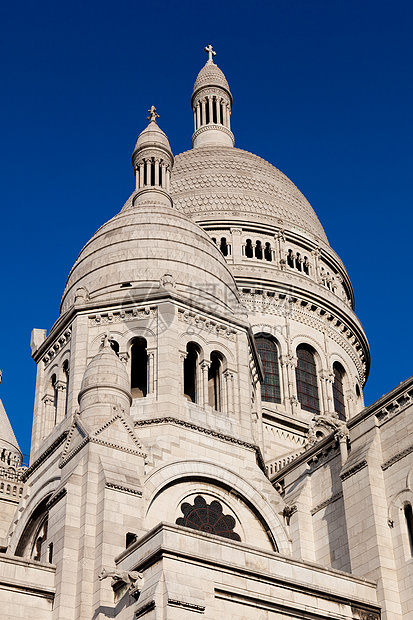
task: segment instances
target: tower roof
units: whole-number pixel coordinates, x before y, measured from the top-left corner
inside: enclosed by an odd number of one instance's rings
[[[21,456],[21,452],[9,420],[3,404],[0,398],[0,449],[6,448],[6,449],[11,451],[16,452]]]
[[[217,65],[212,62],[207,61],[203,68],[199,72],[194,84],[193,93],[193,97],[199,89],[207,87],[217,87],[224,88],[228,92],[231,97],[232,102],[232,97],[228,83],[223,72]]]

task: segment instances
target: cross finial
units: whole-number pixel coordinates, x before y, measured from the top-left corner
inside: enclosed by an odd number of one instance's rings
[[[159,118],[159,114],[157,114],[155,106],[152,105],[150,109],[148,111],[150,114],[150,116],[146,119],[151,121],[149,122],[155,122],[156,124],[156,119]]]
[[[208,53],[209,57],[207,62],[211,64],[213,64],[213,56],[216,56],[216,52],[213,49],[211,43],[204,48],[204,52],[205,51]]]

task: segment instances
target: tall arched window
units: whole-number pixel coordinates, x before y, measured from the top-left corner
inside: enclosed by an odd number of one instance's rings
[[[333,391],[334,409],[337,414],[339,419],[344,421],[346,419],[345,410],[345,404],[343,384],[343,380],[345,373],[344,369],[342,367],[339,363],[335,362],[333,366],[334,380],[333,387]]]
[[[141,337],[137,337],[132,341],[131,352],[131,388],[132,398],[141,398],[147,396],[147,386],[148,372],[147,368],[148,364],[147,351],[147,343],[145,339]]]
[[[208,402],[211,407],[217,411],[221,411],[221,380],[222,362],[220,354],[215,351],[211,353],[211,363],[208,372]]]
[[[191,342],[187,344],[187,354],[184,360],[184,393],[190,402],[197,402],[197,371],[199,352],[198,346],[195,343]]]
[[[63,373],[65,380],[65,410],[64,414],[66,418],[68,411],[68,404],[69,382],[69,364],[67,360],[66,359],[62,366]]]
[[[320,413],[318,390],[318,381],[316,365],[313,350],[308,345],[302,345],[297,348],[297,363],[296,374],[297,396],[302,408],[302,409],[316,414]]]
[[[57,378],[55,374],[54,374],[51,379],[51,384],[53,392],[53,399],[54,419],[54,424],[58,423],[57,422],[58,401],[57,379]]]
[[[257,347],[264,369],[264,381],[261,387],[261,396],[263,401],[275,403],[281,403],[280,381],[278,357],[278,353],[277,346],[271,338],[265,335],[257,335],[255,339]]]
[[[411,504],[406,504],[404,507],[404,513],[408,532],[410,548],[411,555],[413,555],[413,512]]]

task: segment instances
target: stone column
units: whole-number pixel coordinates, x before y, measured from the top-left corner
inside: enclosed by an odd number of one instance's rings
[[[166,191],[169,192],[170,188],[170,170],[168,166],[167,166],[165,170],[166,174],[166,181],[165,183],[166,187]]]
[[[154,182],[156,187],[159,187],[159,174],[160,160],[159,158],[155,158],[155,177]]]
[[[162,161],[160,165],[161,165],[162,175],[161,173],[162,181],[161,186],[164,190],[166,187],[166,166],[164,162]]]
[[[42,398],[43,404],[43,422],[41,426],[41,440],[48,436],[52,429],[54,425],[55,418],[54,395],[47,394]]]
[[[233,248],[232,257],[234,263],[242,263],[243,250],[241,241],[242,229],[240,228],[230,228],[232,250]]]
[[[227,104],[226,108],[227,120],[227,125],[226,125],[229,130],[230,128],[230,114],[231,114],[229,105]]]
[[[324,394],[323,395],[323,408],[325,413],[335,414],[334,407],[333,390],[334,374],[329,370],[325,370],[320,373],[320,381],[323,387]]]
[[[233,410],[233,374],[227,370],[224,374],[225,381],[226,403],[227,403],[226,410],[227,415],[233,415],[234,411]]]
[[[197,102],[196,107],[196,129],[200,129],[199,128],[201,125],[201,113],[200,104],[201,103]]]
[[[286,395],[286,401],[288,400],[290,404],[290,409],[292,414],[297,415],[300,404],[297,395],[296,378],[297,357],[290,355],[285,356],[281,356],[280,360],[282,365],[285,366],[285,373],[287,377],[287,383],[288,389]]]
[[[146,181],[147,181],[146,185],[149,186],[151,183],[151,163],[150,159],[148,159],[145,161],[146,169]]]
[[[56,419],[56,424],[60,423],[64,419],[65,415],[66,391],[66,383],[63,381],[56,381],[55,388],[57,392],[57,396]]]
[[[205,406],[209,405],[208,390],[208,371],[210,366],[210,362],[206,361],[201,362],[202,382],[202,404]]]
[[[143,188],[144,184],[144,163],[143,161],[139,163],[139,188]]]
[[[187,352],[181,352],[180,355],[181,375],[181,394],[184,395],[184,364],[185,360],[187,357]],[[197,391],[197,386],[195,386],[195,394]]]
[[[148,351],[148,394],[153,394],[154,392],[155,380],[154,361],[155,355],[154,351],[150,351],[149,353]]]
[[[204,97],[200,102],[201,104],[201,125],[205,125],[206,123],[206,101]]]
[[[196,108],[193,109],[194,126],[194,131],[196,131],[197,127],[196,110]]]

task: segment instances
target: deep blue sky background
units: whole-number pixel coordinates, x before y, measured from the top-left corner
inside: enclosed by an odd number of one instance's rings
[[[169,137],[174,154],[189,148],[193,125],[190,98],[195,77],[207,59],[202,47],[211,42],[218,54],[215,60],[227,76],[234,98],[232,124],[237,146],[263,156],[291,178],[313,205],[334,248],[346,264],[355,290],[356,310],[369,338],[373,365],[364,395],[368,405],[413,373],[410,356],[413,346],[411,321],[412,279],[413,42],[413,2],[409,0],[306,0],[174,2],[100,1],[25,0],[3,3],[0,13],[0,62],[2,66],[0,192],[1,207],[0,336],[0,368],[4,371],[0,394],[24,453],[28,454],[35,381],[35,365],[30,356],[30,332],[33,327],[50,329],[57,318],[66,277],[82,246],[101,224],[118,212],[135,185],[130,158],[137,135],[145,127],[148,107],[155,104],[161,116],[159,124]]]

